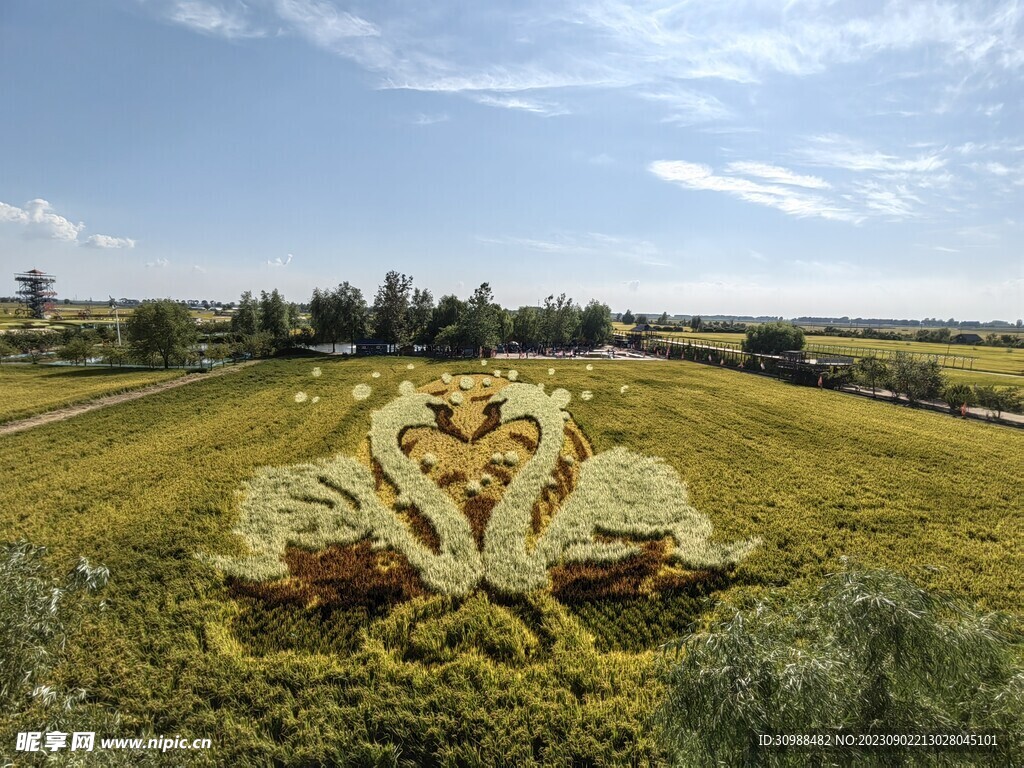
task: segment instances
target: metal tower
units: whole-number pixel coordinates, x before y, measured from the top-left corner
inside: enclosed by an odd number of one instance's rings
[[[16,275],[16,280],[19,284],[17,294],[27,306],[32,317],[42,319],[46,311],[50,311],[54,308],[51,299],[57,295],[52,288],[56,278],[36,269]]]

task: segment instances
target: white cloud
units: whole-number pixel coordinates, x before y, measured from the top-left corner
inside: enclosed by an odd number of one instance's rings
[[[897,218],[906,218],[918,215],[913,203],[922,204],[921,199],[909,192],[905,185],[896,185],[892,187],[886,187],[874,181],[870,181],[854,185],[858,192],[863,198],[866,208],[873,212]]]
[[[85,226],[82,222],[76,224],[55,213],[47,200],[37,198],[26,203],[24,209],[4,203],[0,203],[0,219],[25,226],[24,234],[26,238],[37,239],[51,239],[74,242]]]
[[[207,271],[207,269],[199,265],[193,265],[192,271],[199,274],[205,274]]]
[[[134,248],[136,243],[135,239],[98,234],[79,239],[86,226],[83,222],[74,223],[65,217],[56,213],[49,202],[40,198],[27,201],[23,208],[0,202],[0,221],[24,226],[23,234],[26,239],[45,239],[62,241],[90,248],[108,249],[113,248]]]
[[[245,7],[244,2],[235,12],[203,0],[177,0],[167,12],[168,18],[174,22],[204,34],[221,36],[230,39],[253,37],[261,37],[265,34],[263,30],[253,27],[244,16]]]
[[[775,208],[793,216],[802,217],[816,216],[828,219],[858,223],[862,220],[862,216],[821,196],[783,186],[766,184],[735,176],[717,176],[709,166],[683,161],[670,161],[662,160],[649,164],[649,171],[662,180],[675,183],[690,189],[713,191],[729,194],[748,202]]]
[[[728,171],[757,177],[773,182],[815,189],[828,189],[832,186],[825,180],[815,176],[802,175],[778,166],[763,163],[742,161],[729,163],[726,167]]]
[[[146,265],[147,268],[163,268],[167,267],[170,263],[168,259],[164,258],[158,258],[151,262],[147,262]]]
[[[348,42],[353,38],[380,37],[380,30],[375,24],[347,11],[341,11],[329,2],[321,2],[317,0],[275,0],[275,8],[281,19],[291,23],[296,30],[316,44],[326,48],[333,48],[339,44]]]
[[[632,280],[624,282],[629,291],[634,293],[638,292],[640,285],[640,280]]]
[[[282,267],[286,266],[292,262],[293,258],[293,254],[289,253],[286,259],[282,260],[280,256],[272,260],[268,260],[267,263],[270,266],[278,267]]]
[[[549,116],[556,116],[569,114],[569,110],[557,104],[533,99],[529,99],[513,96],[497,95],[476,95],[475,100],[482,105],[507,109],[518,110]]]
[[[130,238],[118,237],[97,234],[90,236],[80,243],[86,247],[105,249],[130,249],[135,247],[136,241]]]
[[[654,91],[646,91],[639,94],[642,98],[660,103],[666,106],[670,113],[663,121],[687,126],[697,123],[731,119],[735,114],[717,98],[709,94],[677,87]]]
[[[810,145],[796,150],[795,154],[809,164],[830,167],[840,168],[851,171],[902,171],[923,173],[940,170],[947,164],[939,151],[908,158],[902,158],[870,149],[848,138],[830,134],[810,137]]]

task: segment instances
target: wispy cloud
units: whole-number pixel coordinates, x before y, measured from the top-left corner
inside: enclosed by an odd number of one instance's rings
[[[617,258],[647,266],[662,267],[673,267],[671,260],[652,242],[641,239],[615,236],[597,232],[587,233],[559,233],[544,239],[507,236],[495,237],[476,237],[479,242],[494,245],[511,246],[543,253],[592,258],[599,257]]]
[[[147,262],[145,266],[148,268],[163,268],[167,267],[170,263],[168,259],[164,258],[158,258],[151,262]]]
[[[381,33],[377,25],[363,18],[346,11],[341,11],[329,2],[317,0],[275,0],[274,6],[280,19],[291,24],[296,31],[317,45],[330,49],[353,38],[379,37]]]
[[[862,143],[846,137],[830,134],[809,137],[807,145],[795,150],[794,154],[804,162],[813,165],[837,168],[858,172],[869,171],[893,171],[926,172],[937,171],[943,168],[947,162],[940,152],[925,153],[912,157],[901,157],[885,153],[865,147]]]
[[[823,179],[813,176],[798,174],[788,169],[774,165],[756,162],[740,161],[729,163],[726,167],[729,172],[743,174],[764,179],[772,182],[814,189],[828,189],[832,186]]]
[[[868,210],[892,218],[902,219],[918,215],[914,204],[921,204],[922,200],[917,196],[913,194],[903,185],[898,185],[887,187],[874,181],[855,184],[855,187]]]
[[[687,126],[699,123],[731,119],[736,115],[718,99],[712,95],[689,89],[674,86],[667,89],[644,91],[639,94],[642,98],[662,104],[669,112],[662,121]]]
[[[450,117],[447,113],[433,114],[421,113],[416,114],[411,120],[412,124],[419,126],[427,126],[449,121]]]
[[[293,254],[289,253],[285,259],[278,257],[272,260],[267,260],[267,265],[275,267],[283,267],[288,265],[292,262],[293,258]]]
[[[818,217],[846,222],[859,223],[864,217],[852,210],[822,196],[787,186],[771,185],[737,176],[716,175],[708,165],[683,161],[660,160],[650,164],[649,171],[660,179],[691,189],[719,192],[731,195],[745,201],[774,208],[797,217]]]
[[[266,35],[265,30],[252,26],[246,15],[244,4],[239,4],[236,9],[230,10],[222,6],[202,0],[178,0],[170,5],[166,16],[174,22],[204,34],[220,36],[228,39],[260,37]]]
[[[946,101],[955,105],[967,90],[989,88],[994,79],[1014,80],[1024,66],[1020,37],[1024,9],[1016,3],[838,4],[814,2],[767,3],[755,0],[699,5],[658,0],[632,4],[610,0],[585,0],[568,4],[527,2],[500,15],[483,5],[411,5],[394,15],[389,4],[365,4],[345,9],[327,0],[154,0],[165,17],[203,33],[230,38],[268,36],[267,31],[303,37],[312,44],[353,61],[378,78],[378,87],[439,93],[484,94],[497,101],[490,105],[548,115],[553,108],[533,108],[530,98],[500,104],[500,96],[553,89],[619,89],[665,104],[665,120],[687,125],[711,121],[738,121],[738,114],[707,89],[694,89],[692,83],[752,85],[775,76],[801,78],[826,72],[831,68],[872,62],[884,67],[892,58],[920,54],[926,63],[915,65],[915,78],[939,72],[948,92]],[[979,109],[995,117],[1003,106],[990,95]],[[920,105],[894,104],[891,110],[913,116]],[[560,98],[558,109],[567,110],[569,98]]]
[[[554,116],[570,114],[568,109],[558,104],[534,99],[529,99],[516,96],[497,95],[489,95],[485,94],[474,97],[476,101],[482,105],[507,109],[523,111],[548,116]]]

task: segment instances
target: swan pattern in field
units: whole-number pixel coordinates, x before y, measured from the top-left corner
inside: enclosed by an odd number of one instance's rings
[[[284,554],[289,546],[315,551],[370,539],[375,547],[401,552],[429,590],[453,596],[469,594],[483,582],[504,594],[522,594],[549,587],[549,568],[558,564],[617,562],[638,554],[642,540],[672,539],[666,559],[684,568],[706,571],[725,570],[737,564],[760,540],[752,539],[725,545],[711,542],[712,526],[707,517],[689,505],[687,488],[673,468],[660,459],[641,456],[620,447],[579,461],[576,485],[540,531],[535,528],[534,506],[547,487],[551,489],[565,438],[569,392],[559,388],[548,394],[532,384],[508,383],[488,398],[486,405],[500,409],[500,426],[531,419],[540,430],[535,450],[519,466],[492,509],[479,547],[467,516],[430,475],[427,465],[402,451],[402,436],[409,428],[439,429],[438,413],[452,406],[436,394],[408,391],[372,414],[369,441],[370,453],[398,494],[393,506],[382,501],[372,469],[344,454],[294,466],[262,469],[244,488],[240,519],[235,528],[248,552],[240,556],[214,556],[211,561],[229,575],[255,582],[288,577]],[[435,531],[438,547],[428,546],[395,510],[416,509]],[[576,465],[571,457],[561,457],[567,467]]]

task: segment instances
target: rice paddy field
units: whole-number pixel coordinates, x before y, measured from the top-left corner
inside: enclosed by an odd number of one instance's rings
[[[184,373],[180,370],[126,370],[97,366],[88,367],[46,366],[8,363],[0,366],[0,424],[111,394],[133,390],[176,378]]]
[[[273,361],[0,439],[0,524],[7,537],[47,545],[56,563],[70,565],[80,554],[111,569],[105,611],[95,611],[70,645],[59,682],[87,689],[89,707],[118,712],[123,735],[153,733],[212,738],[212,751],[187,755],[198,765],[649,765],[664,759],[650,718],[662,695],[662,644],[708,622],[721,598],[743,605],[771,591],[796,592],[840,568],[844,558],[908,575],[918,583],[1020,618],[1024,558],[1020,484],[1024,432],[680,361],[446,361],[324,358]]]

